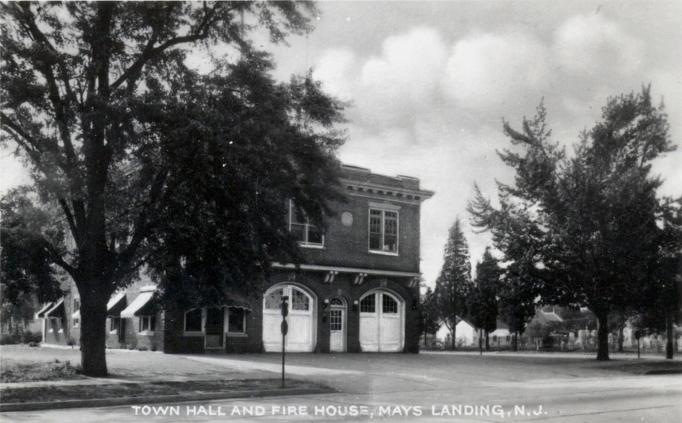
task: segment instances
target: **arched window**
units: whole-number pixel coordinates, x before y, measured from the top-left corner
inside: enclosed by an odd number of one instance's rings
[[[292,288],[292,292],[291,305],[292,310],[305,310],[305,311],[309,310],[310,304],[308,296],[304,293],[296,288]]]
[[[382,296],[382,312],[385,313],[398,313],[398,304],[395,299],[394,299],[390,296],[384,293]]]
[[[361,300],[360,307],[360,311],[366,313],[375,313],[376,311],[376,302],[375,298],[376,294],[370,294],[365,297]]]
[[[330,305],[333,306],[344,306],[344,304],[342,300],[338,298],[334,298],[330,300]]]
[[[273,310],[280,309],[282,300],[283,293],[283,289],[282,288],[276,289],[272,291],[266,296],[265,301],[265,308],[269,310]]]

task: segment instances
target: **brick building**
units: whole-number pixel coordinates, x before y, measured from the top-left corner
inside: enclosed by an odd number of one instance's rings
[[[280,310],[281,296],[286,295],[290,300],[286,346],[290,352],[354,352],[367,351],[390,352],[417,352],[419,336],[418,323],[420,244],[420,204],[434,193],[420,188],[418,179],[405,176],[390,177],[371,173],[368,169],[343,165],[341,182],[348,201],[334,205],[337,215],[329,220],[324,233],[289,206],[289,229],[298,237],[305,259],[298,270],[290,263],[274,263],[271,277],[254,300],[231,298],[222,307],[206,307],[189,310],[167,309],[160,311],[151,304],[154,287],[148,280],[138,282],[121,292],[114,294],[108,304],[108,347],[156,349],[171,353],[213,351],[242,352],[281,351]],[[37,315],[43,319],[44,340],[48,343],[78,342],[80,321],[77,294],[74,287],[63,300],[45,307]]]

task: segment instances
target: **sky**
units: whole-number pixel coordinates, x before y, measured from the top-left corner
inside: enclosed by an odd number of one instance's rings
[[[510,181],[514,174],[500,162],[495,152],[509,145],[501,130],[503,118],[518,128],[523,116],[532,116],[538,103],[543,99],[555,140],[569,147],[576,142],[580,131],[592,127],[608,97],[637,90],[650,83],[655,100],[665,102],[673,142],[679,146],[682,139],[682,1],[615,1],[599,2],[511,1],[421,2],[322,2],[313,33],[288,39],[289,45],[272,46],[263,39],[262,46],[272,52],[277,65],[275,76],[283,81],[310,68],[328,92],[349,103],[345,113],[348,139],[338,152],[341,161],[388,175],[406,174],[420,178],[422,187],[436,192],[435,196],[423,203],[421,223],[421,268],[426,284],[432,285],[440,270],[448,229],[458,217],[464,225],[474,265],[490,242],[490,235],[473,231],[465,207],[472,196],[475,182],[492,199],[496,198],[495,180]],[[656,162],[654,170],[665,179],[661,194],[682,196],[682,150],[667,154]],[[29,179],[20,162],[6,149],[0,151],[0,192]]]

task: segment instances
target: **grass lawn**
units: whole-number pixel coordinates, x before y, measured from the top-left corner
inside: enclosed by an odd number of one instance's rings
[[[29,362],[4,359],[0,361],[0,382],[5,383],[58,380],[82,379],[85,377],[79,374],[78,368],[71,365],[70,361],[62,362],[58,360],[51,362]]]
[[[223,380],[272,378],[272,373],[251,371],[247,373],[224,367],[218,368],[209,364],[189,360],[182,356],[148,351],[134,351],[110,349],[107,352],[107,363],[110,377],[138,381],[171,380],[179,381],[216,379]],[[29,347],[25,345],[2,345],[0,349],[0,369],[4,375],[7,368],[7,374],[12,374],[12,378],[1,382],[12,382],[82,378],[75,372],[48,371],[57,364],[69,362],[73,368],[78,368],[81,362],[80,353],[78,347],[72,349],[44,347]],[[26,378],[22,379],[19,369],[27,370]],[[35,377],[43,374],[44,378]]]
[[[262,390],[275,390],[280,389],[280,379],[242,379],[238,380],[189,381],[179,382],[174,381],[139,383],[123,383],[99,385],[80,385],[16,388],[7,388],[2,390],[2,403],[15,403],[34,402],[37,398],[41,402],[93,399],[161,396],[233,392],[238,392]],[[321,386],[298,380],[288,380],[286,388],[319,388]]]

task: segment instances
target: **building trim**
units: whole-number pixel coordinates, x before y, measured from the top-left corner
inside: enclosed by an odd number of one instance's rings
[[[328,272],[333,271],[339,273],[361,273],[369,275],[377,275],[401,277],[417,277],[421,276],[421,273],[397,271],[383,270],[360,268],[343,267],[335,266],[313,265],[302,264],[298,266],[301,270],[318,271]],[[292,263],[280,263],[276,262],[271,264],[273,268],[288,269],[296,269],[296,265]]]
[[[390,197],[391,201],[400,201],[410,203],[418,203],[433,196],[435,192],[431,191],[418,189],[401,188],[365,182],[340,177],[340,181],[344,186],[348,194],[362,196],[371,198]]]

